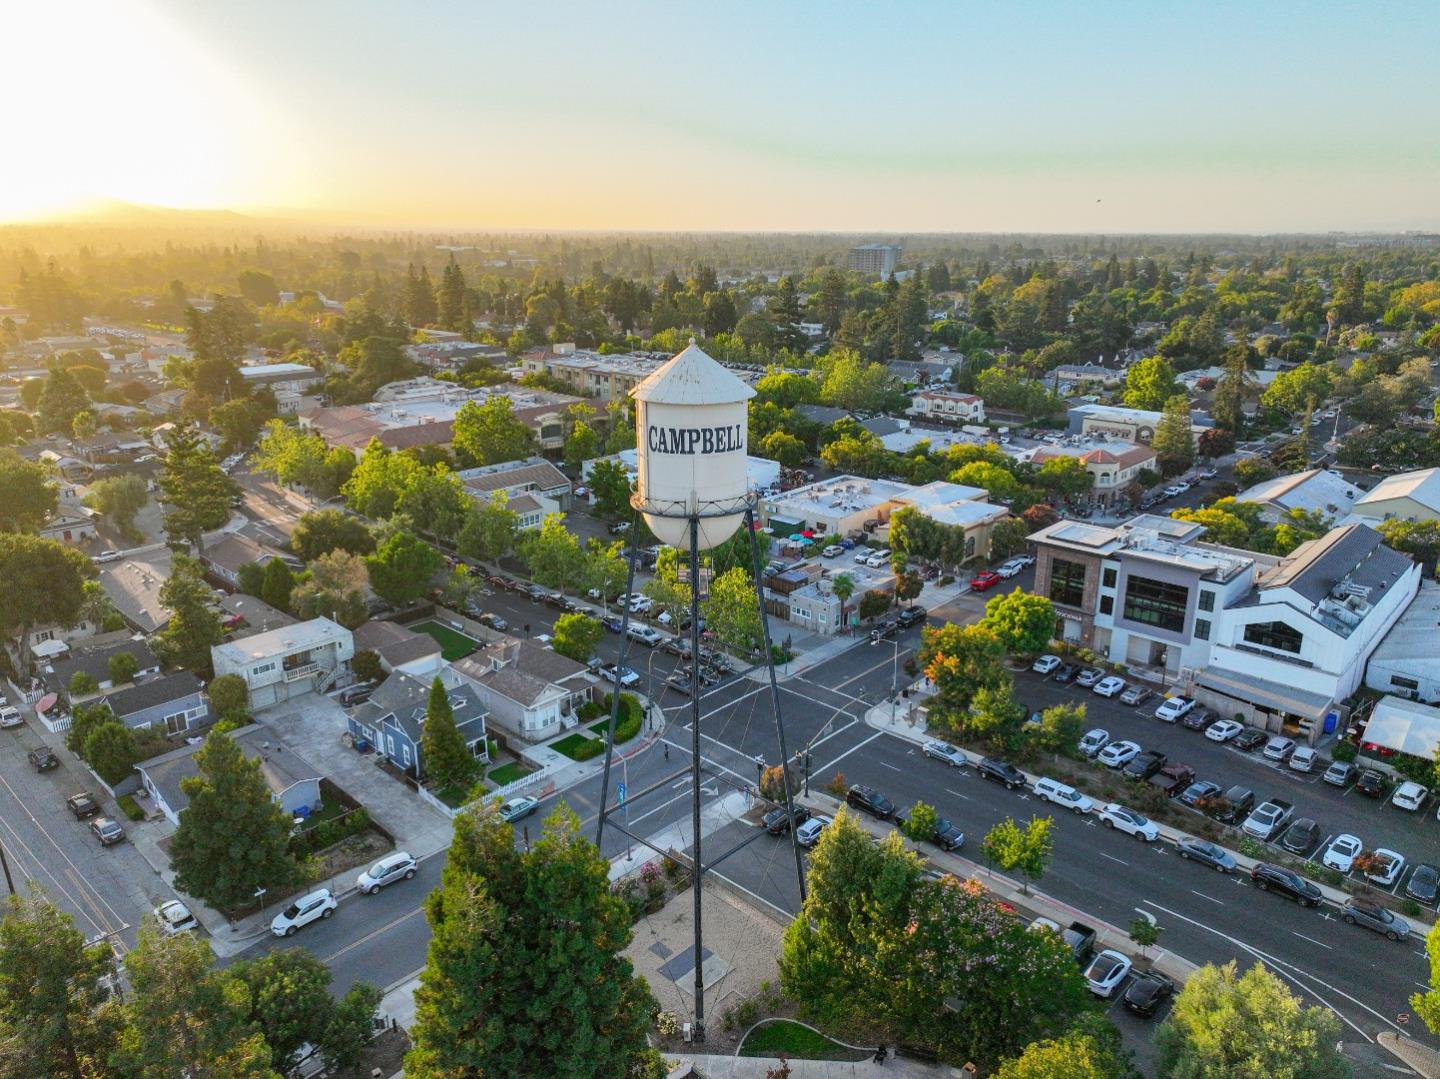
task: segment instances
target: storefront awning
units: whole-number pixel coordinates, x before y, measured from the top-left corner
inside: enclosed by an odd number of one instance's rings
[[[1332,705],[1332,700],[1327,696],[1256,678],[1205,668],[1197,674],[1196,681],[1198,685],[1226,695],[1240,701],[1248,702],[1272,711],[1291,714],[1320,721]]]
[[[1362,737],[1364,742],[1431,760],[1436,759],[1440,738],[1440,708],[1386,695],[1375,706]]]

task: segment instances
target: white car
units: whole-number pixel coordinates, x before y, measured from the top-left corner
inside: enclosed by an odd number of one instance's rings
[[[1142,814],[1117,803],[1109,803],[1102,808],[1098,815],[1105,826],[1136,837],[1146,842],[1154,842],[1158,837],[1158,827]]]
[[[1141,748],[1138,744],[1128,740],[1113,741],[1105,746],[1098,756],[1099,762],[1111,768],[1121,768],[1141,752]]]
[[[1176,484],[1165,488],[1163,492],[1164,497],[1169,498],[1176,497],[1184,492],[1185,489]]]
[[[1155,717],[1169,723],[1174,723],[1194,708],[1196,704],[1195,700],[1181,696],[1167,698],[1157,708],[1154,713]]]
[[[630,600],[629,607],[632,614],[644,614],[653,609],[654,605],[653,601],[649,597],[642,595],[637,595]]]
[[[1332,840],[1322,856],[1322,862],[1325,866],[1343,873],[1350,873],[1357,856],[1363,851],[1363,845],[1358,838],[1350,834],[1342,833]]]
[[[1406,865],[1406,859],[1397,852],[1386,848],[1377,848],[1371,853],[1375,863],[1365,873],[1367,880],[1386,888],[1393,886],[1403,873]]]
[[[660,632],[648,626],[633,624],[627,627],[626,635],[633,640],[653,648],[660,644],[664,638]]]
[[[1061,658],[1052,654],[1045,654],[1037,658],[1032,665],[1031,670],[1036,673],[1044,675],[1048,675],[1061,665]]]
[[[1092,799],[1068,785],[1046,778],[1040,778],[1034,785],[1034,791],[1040,800],[1071,810],[1078,814],[1085,814],[1093,811],[1094,803]]]
[[[1406,781],[1396,788],[1392,796],[1392,803],[1398,808],[1413,812],[1419,809],[1428,793],[1427,789],[1420,784],[1412,781]]]
[[[0,706],[0,728],[7,729],[23,726],[23,719],[20,712],[12,705]]]
[[[1296,748],[1296,740],[1282,736],[1273,736],[1267,743],[1263,751],[1263,756],[1267,759],[1278,762],[1286,761]]]
[[[1102,671],[1096,668],[1084,668],[1076,676],[1073,683],[1078,687],[1087,688],[1091,688],[1104,677]]]
[[[1091,692],[1102,697],[1111,698],[1122,692],[1126,687],[1125,680],[1117,676],[1109,676],[1096,683]]]
[[[1132,968],[1131,959],[1116,951],[1107,949],[1097,954],[1091,961],[1084,974],[1089,989],[1092,994],[1105,999],[1111,998],[1130,972]]]
[[[927,741],[922,748],[925,757],[944,761],[956,767],[964,766],[969,763],[968,758],[961,749],[949,743],[940,741]]]
[[[795,834],[796,841],[800,846],[808,848],[813,847],[818,840],[822,830],[832,821],[828,817],[821,815],[816,815],[811,817],[796,829]]]
[[[1205,737],[1210,740],[1222,743],[1227,742],[1239,735],[1245,729],[1242,723],[1228,719],[1222,719],[1208,727],[1205,732]]]
[[[378,893],[380,889],[402,879],[412,879],[417,873],[417,864],[414,858],[406,852],[397,852],[379,860],[357,877],[357,889],[362,894],[373,895]]]
[[[173,936],[183,932],[195,931],[199,926],[198,922],[185,904],[177,900],[169,900],[154,908],[152,914],[165,934]]]
[[[891,560],[891,555],[887,552],[879,552],[869,556],[864,564],[870,568],[880,568],[886,566]]]
[[[845,548],[838,545],[831,545],[824,547],[821,553],[823,558],[832,558],[837,557],[844,553]]]
[[[995,569],[996,574],[1002,578],[1007,580],[1019,575],[1025,567],[1025,563],[1018,559],[1010,559],[1003,563]]]
[[[1318,752],[1311,746],[1298,746],[1293,751],[1288,762],[1288,767],[1292,770],[1303,773],[1311,772],[1318,758]]]
[[[329,918],[338,905],[330,890],[322,888],[298,898],[272,920],[271,928],[274,935],[285,937],[293,935],[298,929],[314,921]]]
[[[871,549],[863,547],[859,547],[853,558],[854,563],[860,565],[865,565],[875,552]]]
[[[1085,757],[1092,758],[1103,751],[1110,742],[1110,737],[1106,729],[1096,728],[1087,732],[1078,743],[1078,749]]]

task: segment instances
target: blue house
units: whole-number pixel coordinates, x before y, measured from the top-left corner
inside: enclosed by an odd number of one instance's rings
[[[398,671],[389,676],[374,692],[368,701],[356,707],[346,720],[352,738],[366,740],[395,766],[416,779],[424,778],[422,737],[432,682]],[[446,669],[441,675],[459,732],[473,755],[484,762],[489,760],[486,736],[488,709],[475,689]]]
[[[107,705],[121,723],[130,728],[161,727],[168,735],[180,735],[194,727],[206,724],[210,717],[209,702],[199,678],[191,671],[179,671],[172,674],[150,679],[125,688],[109,691],[98,702]]]

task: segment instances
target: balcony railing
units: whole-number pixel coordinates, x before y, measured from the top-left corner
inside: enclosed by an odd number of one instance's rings
[[[284,671],[284,677],[286,682],[292,682],[308,676],[320,670],[322,665],[313,662],[292,668],[289,668]]]

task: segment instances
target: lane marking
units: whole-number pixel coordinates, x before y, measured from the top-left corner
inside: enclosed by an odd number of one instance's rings
[[[1224,905],[1223,902],[1205,893],[1202,893],[1195,890],[1191,889],[1192,894],[1199,896],[1208,900],[1217,905]]]
[[[1128,866],[1130,863],[1102,851],[1098,853],[1102,856],[1116,863]]]
[[[891,769],[898,772],[902,772],[904,770],[896,766],[892,765],[887,762],[879,761],[881,762],[876,762],[883,766]]]
[[[1153,926],[1159,924],[1153,914],[1139,907],[1134,908],[1134,910],[1138,913],[1148,922]]]
[[[884,737],[886,732],[878,731],[877,732],[849,750],[825,764],[818,767],[812,774],[831,768],[850,755],[867,746],[878,738]]]
[[[403,923],[415,917],[424,915],[424,907],[420,906],[395,918],[364,935],[348,943],[329,955],[325,956],[321,961],[327,964],[363,945]]]
[[[1329,950],[1333,950],[1332,946],[1319,941],[1314,938],[1308,936],[1297,931],[1292,931],[1292,934]]]
[[[945,788],[946,792],[964,800],[970,800],[968,796],[949,788]]]

